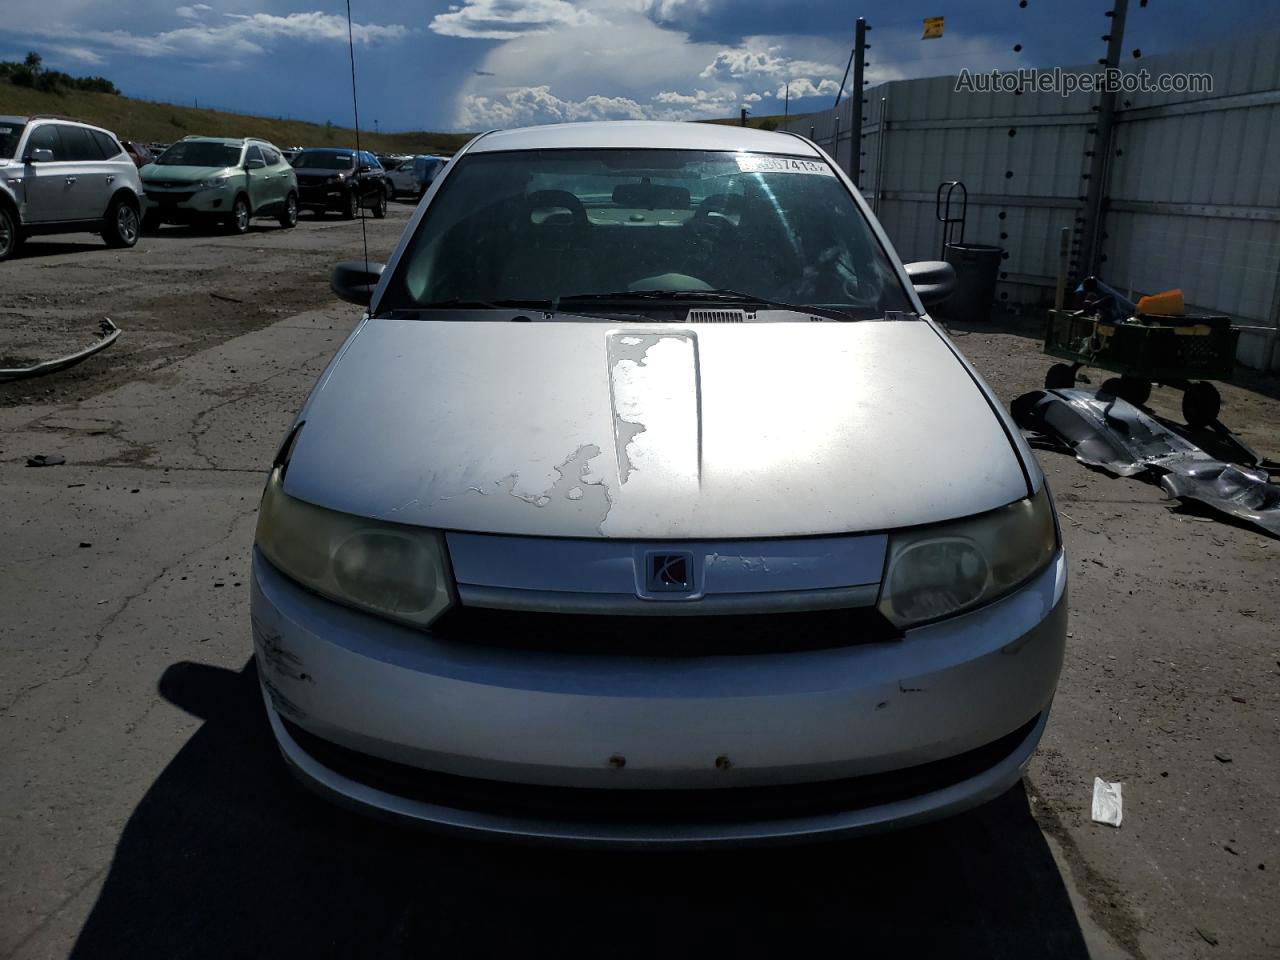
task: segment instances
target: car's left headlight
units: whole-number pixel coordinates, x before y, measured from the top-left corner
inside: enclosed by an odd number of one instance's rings
[[[964,612],[1007,593],[1047,567],[1058,551],[1058,536],[1047,484],[1034,496],[972,518],[890,534],[886,569],[879,602],[880,611],[898,627],[904,629]]]
[[[413,526],[389,523],[324,509],[284,494],[278,466],[271,474],[260,505],[255,544],[277,569],[307,588],[343,604],[418,627],[426,627],[452,604],[452,591],[443,536],[438,532]]]
[[[220,189],[224,188],[230,183],[231,177],[227,176],[220,176],[201,181],[197,186],[201,189]]]

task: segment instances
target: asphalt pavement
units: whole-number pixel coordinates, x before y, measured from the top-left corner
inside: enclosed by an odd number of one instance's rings
[[[0,957],[366,957],[538,955],[644,956],[1275,957],[1280,951],[1274,875],[1280,868],[1280,711],[1277,631],[1280,542],[1169,506],[1156,488],[1100,475],[1059,454],[1041,454],[1064,515],[1072,575],[1072,641],[1050,727],[1026,783],[988,806],[943,823],[865,840],[765,850],[664,854],[577,852],[442,837],[374,823],[309,795],[289,778],[273,748],[257,690],[247,616],[249,549],[265,470],[294,412],[359,313],[334,301],[322,281],[328,264],[359,250],[359,225],[303,221],[299,229],[234,238],[147,237],[136,252],[151,285],[117,275],[134,264],[72,242],[1,266],[0,314],[40,309],[108,313],[133,335],[59,383],[0,393],[0,888]],[[1046,365],[1032,334],[1014,318],[956,339],[1005,399],[1032,387]],[[1251,440],[1280,448],[1280,404],[1265,384],[1226,399],[1250,413]],[[1119,831],[1089,822],[1093,776],[1125,781],[1126,821]],[[405,205],[370,230],[371,253],[384,257],[409,214]],[[63,455],[62,466],[26,467],[28,456]],[[189,319],[195,310],[218,311],[204,329]],[[301,276],[281,277],[269,267],[274,256]],[[166,327],[164,310],[188,313]]]

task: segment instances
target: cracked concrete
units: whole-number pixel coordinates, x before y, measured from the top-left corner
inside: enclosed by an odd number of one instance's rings
[[[304,395],[357,317],[352,309],[336,307],[301,315],[172,364],[159,374],[62,407],[18,406],[1,410],[0,474],[6,490],[5,548],[0,563],[6,629],[0,632],[0,719],[5,731],[0,752],[0,828],[7,859],[0,897],[0,956],[62,956],[77,932],[107,865],[121,819],[199,723],[159,696],[156,681],[170,664],[188,657],[239,669],[250,651],[245,613],[249,567],[247,553],[265,470]],[[33,452],[61,453],[67,465],[40,469],[25,468],[25,458]]]

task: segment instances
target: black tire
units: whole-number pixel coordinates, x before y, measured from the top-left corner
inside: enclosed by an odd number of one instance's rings
[[[141,217],[137,204],[126,197],[115,197],[109,206],[103,225],[102,235],[108,247],[121,249],[133,247],[137,242],[141,232]]]
[[[341,210],[342,219],[351,220],[356,218],[358,211],[358,203],[355,191],[349,191],[343,199],[343,206]]]
[[[385,195],[380,193],[374,200],[372,212],[375,219],[384,219],[387,213],[388,203]]]
[[[148,213],[143,215],[141,222],[141,230],[144,234],[153,235],[158,233],[162,224],[160,217],[154,213]]]
[[[243,235],[248,232],[251,215],[248,198],[242,194],[236,197],[232,206],[232,211],[227,220],[227,228],[234,234]]]
[[[1152,382],[1140,378],[1126,375],[1120,378],[1120,396],[1130,403],[1136,406],[1144,406],[1150,398],[1152,390]]]
[[[4,205],[0,205],[0,262],[8,259],[16,253],[22,242],[22,237],[17,217],[13,210]]]
[[[1045,389],[1065,389],[1073,387],[1076,381],[1076,373],[1075,368],[1067,364],[1059,363],[1051,366],[1046,374],[1044,382]]]
[[[1221,408],[1221,397],[1219,391],[1210,383],[1201,381],[1189,385],[1183,393],[1182,404],[1182,413],[1187,424],[1196,427],[1208,426],[1216,422]]]
[[[284,206],[279,216],[280,227],[288,229],[295,227],[298,221],[298,202],[296,194],[292,191],[287,195]]]

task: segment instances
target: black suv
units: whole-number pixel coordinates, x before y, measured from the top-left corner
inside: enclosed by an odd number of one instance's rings
[[[375,218],[385,218],[387,207],[387,185],[385,171],[371,153],[347,148],[306,148],[294,159],[293,164],[297,179],[300,209],[313,211],[318,217],[329,211],[336,211],[349,220],[356,217],[359,206],[371,210]]]

